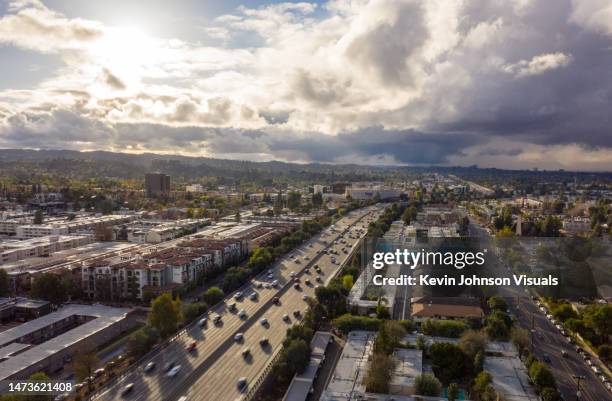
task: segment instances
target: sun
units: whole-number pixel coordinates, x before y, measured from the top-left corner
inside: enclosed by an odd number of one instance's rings
[[[135,27],[113,27],[107,29],[104,35],[90,46],[91,59],[93,64],[92,68],[102,71],[108,71],[125,83],[126,87],[137,84],[147,71],[154,68],[161,61],[163,50],[157,40],[147,35],[141,30]]]

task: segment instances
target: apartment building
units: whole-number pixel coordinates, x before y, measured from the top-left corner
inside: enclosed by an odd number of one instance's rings
[[[143,299],[147,293],[155,295],[163,292],[172,290],[191,283],[197,282],[216,269],[223,269],[240,262],[248,255],[246,246],[243,241],[234,239],[214,240],[203,238],[196,238],[181,242],[176,246],[142,255],[137,255],[97,260],[83,266],[81,270],[83,290],[91,298],[103,300]]]

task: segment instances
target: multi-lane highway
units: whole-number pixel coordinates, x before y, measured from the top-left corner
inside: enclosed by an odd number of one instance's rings
[[[332,227],[316,236],[279,261],[273,267],[239,290],[245,295],[236,301],[231,293],[222,305],[209,312],[209,316],[220,314],[222,322],[216,325],[209,321],[202,329],[197,324],[190,327],[156,355],[144,361],[143,365],[151,361],[157,366],[147,374],[143,371],[142,366],[125,375],[118,383],[96,395],[95,400],[176,400],[184,396],[190,401],[203,400],[213,400],[218,401],[239,399],[259,377],[281,347],[287,328],[300,321],[293,315],[298,309],[303,317],[307,305],[304,298],[314,296],[315,286],[327,283],[339,269],[343,261],[350,253],[350,248],[356,244],[367,229],[369,223],[382,208],[377,206],[351,212]],[[175,377],[169,377],[163,369],[169,362],[181,367]],[[301,283],[298,291],[291,283],[291,274],[296,272]],[[239,389],[236,382],[243,377],[247,379],[247,388]],[[123,388],[133,382],[133,388],[128,394],[122,395]],[[238,333],[244,334],[242,341],[235,341],[234,336]],[[236,302],[236,309],[233,313],[226,305]],[[186,349],[194,340],[197,344],[192,352]],[[278,279],[278,287],[271,287],[266,284]],[[268,345],[260,346],[260,339],[268,338]],[[322,269],[319,275],[312,267],[316,264]],[[246,315],[243,319],[237,315],[242,309]],[[249,299],[252,293],[258,294],[255,300]],[[329,254],[324,251],[333,249],[335,254]],[[243,351],[248,348],[249,352],[245,358]],[[262,318],[267,319],[267,324],[260,323]],[[279,303],[272,302],[275,297],[279,299]],[[308,274],[303,271],[310,266]]]

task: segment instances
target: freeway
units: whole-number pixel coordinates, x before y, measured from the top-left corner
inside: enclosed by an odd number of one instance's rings
[[[573,346],[539,309],[532,298],[531,293],[524,288],[512,287],[500,287],[500,295],[507,299],[511,300],[510,307],[511,311],[516,317],[519,325],[529,330],[533,330],[532,335],[533,344],[532,351],[539,360],[544,361],[549,365],[554,376],[563,399],[567,401],[576,400],[576,394],[578,387],[577,375],[581,377],[580,389],[581,393],[580,400],[593,401],[612,400],[612,396],[597,376],[587,364]],[[490,234],[483,228],[472,223],[470,227],[470,236],[483,238],[485,244],[490,241]],[[501,277],[508,268],[499,261],[493,267]],[[565,351],[566,357],[562,356]]]
[[[176,400],[182,396],[187,396],[189,400],[236,400],[245,394],[237,388],[236,382],[241,376],[247,379],[247,387],[256,381],[281,347],[287,328],[300,321],[292,314],[299,309],[302,316],[307,307],[303,296],[313,297],[318,274],[311,268],[308,274],[302,270],[317,263],[321,270],[321,284],[328,282],[341,266],[341,260],[349,256],[341,250],[354,246],[367,229],[367,225],[382,208],[376,206],[352,212],[336,223],[334,229],[329,228],[305,243],[271,267],[272,279],[265,272],[239,290],[246,295],[237,300],[229,297],[208,314],[218,313],[223,320],[217,326],[210,321],[204,328],[194,325],[189,327],[167,346],[149,359],[144,360],[143,364],[153,361],[157,367],[150,373],[143,372],[142,366],[129,372],[116,384],[95,396],[95,400],[113,400],[123,398],[127,400]],[[175,377],[168,377],[162,369],[168,362],[181,367]],[[296,291],[291,284],[292,271],[300,277],[301,289]],[[238,310],[243,310],[247,317],[241,318],[226,306],[235,301]],[[279,288],[265,286],[259,287],[258,283],[278,280]],[[122,390],[129,382],[135,385],[129,394],[122,396]],[[262,347],[258,342],[264,337],[268,338],[269,345]],[[239,342],[234,341],[235,333],[243,333],[243,339]],[[189,352],[186,347],[196,340],[195,350]],[[334,249],[337,255],[325,254],[326,249]],[[251,351],[245,359],[242,352],[246,347]],[[250,299],[249,295],[255,292],[258,297],[254,300]],[[280,298],[278,305],[271,302],[274,297]],[[260,319],[266,317],[268,325],[261,324]],[[288,322],[282,318],[286,313],[289,317]],[[310,279],[311,285],[306,285],[306,279]],[[357,229],[363,230],[358,236]],[[339,259],[333,264],[332,258]]]

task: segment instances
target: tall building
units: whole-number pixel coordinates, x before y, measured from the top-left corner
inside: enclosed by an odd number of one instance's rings
[[[147,173],[145,176],[145,184],[146,192],[148,197],[153,197],[161,195],[170,193],[170,176],[162,173]]]

